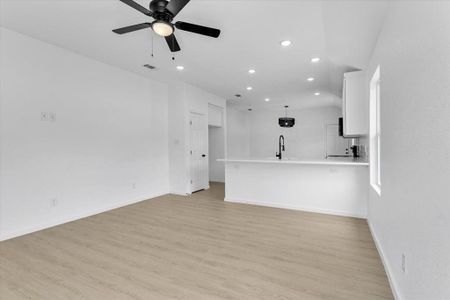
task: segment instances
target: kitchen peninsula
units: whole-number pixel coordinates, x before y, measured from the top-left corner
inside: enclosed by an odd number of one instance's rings
[[[363,161],[348,158],[336,159],[298,160],[269,158],[265,159],[241,158],[243,159],[224,159],[218,160],[225,162],[225,201],[316,212],[330,214],[365,218],[367,214],[368,196],[368,163]]]

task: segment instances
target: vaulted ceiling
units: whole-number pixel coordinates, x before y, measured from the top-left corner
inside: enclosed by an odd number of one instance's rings
[[[5,27],[49,43],[150,78],[167,82],[177,80],[186,82],[228,99],[231,104],[241,108],[280,107],[286,104],[296,107],[315,105],[337,105],[341,90],[342,72],[364,69],[367,65],[383,23],[389,1],[372,0],[362,1],[335,1],[233,0],[192,0],[175,19],[218,28],[222,30],[221,38],[215,39],[180,31],[175,31],[182,50],[175,54],[174,61],[163,38],[153,35],[150,29],[117,36],[111,30],[120,27],[150,21],[148,17],[115,0],[1,0],[1,25]],[[280,45],[281,40],[292,40],[291,46],[285,48]],[[144,64],[154,65],[158,68],[153,71],[143,68]],[[310,63],[312,57],[321,57],[321,62]],[[149,1],[135,0],[147,8]],[[175,68],[179,65],[186,67],[182,72]],[[243,94],[241,99],[234,98],[234,94]],[[255,74],[249,74],[248,69],[256,69]],[[308,82],[307,77],[315,77],[314,81]],[[246,91],[248,86],[252,87],[252,91]],[[154,57],[152,57],[152,38]],[[320,96],[313,95],[320,91]],[[263,100],[270,98],[269,103]]]

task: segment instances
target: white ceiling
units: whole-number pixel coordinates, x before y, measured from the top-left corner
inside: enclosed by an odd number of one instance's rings
[[[181,31],[176,32],[182,51],[175,55],[174,62],[163,38],[155,36],[154,43],[155,57],[151,58],[151,30],[144,30],[124,35],[116,35],[111,30],[120,27],[150,21],[147,17],[117,0],[1,0],[1,25],[5,27],[106,63],[155,79],[164,81],[179,80],[187,82],[228,99],[231,104],[241,108],[280,107],[286,104],[296,107],[319,105],[335,105],[339,103],[334,95],[340,95],[342,73],[349,70],[365,69],[382,26],[388,6],[388,1],[342,1],[338,0],[314,1],[252,0],[248,1],[230,0],[192,0],[175,19],[222,29],[222,34],[218,40]],[[292,46],[283,49],[278,42],[286,39],[292,40]],[[157,66],[158,71],[151,71],[142,67],[146,63]],[[310,62],[311,57],[321,57],[321,61],[315,65]],[[140,4],[148,8],[148,0],[136,0]],[[183,65],[186,69],[181,72],[176,70],[175,65]],[[317,78],[313,83],[305,81],[310,76]],[[233,95],[237,93],[244,95],[239,101]],[[255,68],[256,74],[248,74],[249,68]],[[321,96],[312,96],[315,91],[320,91]],[[253,91],[247,91],[246,86],[253,86]],[[268,97],[270,102],[263,101]]]

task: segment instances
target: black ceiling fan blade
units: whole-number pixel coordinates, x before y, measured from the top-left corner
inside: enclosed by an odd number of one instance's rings
[[[140,23],[142,24],[138,24],[125,27],[116,29],[112,31],[118,34],[123,34],[139,30],[151,27],[151,23]]]
[[[169,0],[171,1],[167,4],[166,8],[173,16],[174,17],[179,13],[190,0]]]
[[[218,38],[221,32],[219,29],[212,28],[194,24],[183,22],[176,22],[174,26],[178,29],[195,33],[212,37],[217,38]]]
[[[119,0],[122,2],[139,11],[144,14],[148,16],[152,16],[152,12],[139,4],[131,0]]]
[[[169,36],[164,37],[172,53],[173,52],[177,52],[181,50],[181,49],[174,34],[173,34]]]

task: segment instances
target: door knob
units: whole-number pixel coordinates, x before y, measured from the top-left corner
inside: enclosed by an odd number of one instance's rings
[[[206,154],[202,154],[202,157],[206,157]]]

